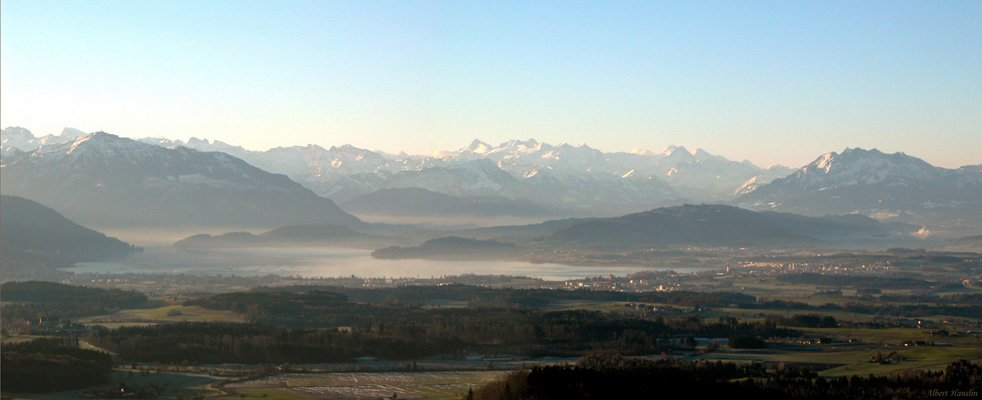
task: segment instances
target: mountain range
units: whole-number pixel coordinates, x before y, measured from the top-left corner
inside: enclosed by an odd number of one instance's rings
[[[9,127],[2,130],[0,137],[0,156],[4,157],[18,153],[32,151],[44,146],[55,145],[72,141],[77,138],[85,135],[85,132],[72,128],[64,128],[62,132],[58,135],[49,134],[42,137],[35,137],[28,129],[17,127]]]
[[[920,159],[902,153],[886,154],[875,149],[867,150],[853,148],[825,154],[793,173],[740,196],[734,202],[742,206],[759,210],[771,210],[810,215],[848,214],[852,213],[873,216],[883,219],[896,219],[928,224],[933,221],[968,222],[982,220],[982,165],[966,166],[956,169],[947,169],[933,166]]]
[[[109,218],[114,214],[138,214],[127,201],[97,213],[92,192],[109,191],[100,180],[112,182],[142,170],[117,197],[136,196],[135,189],[155,193],[135,202],[160,202],[162,197],[195,188],[200,197],[164,214],[196,213],[191,204],[214,204],[228,201],[235,211],[198,214],[192,220],[220,223],[239,220],[255,210],[257,220],[279,226],[298,223],[349,223],[356,220],[313,194],[329,198],[360,214],[508,215],[524,212],[541,220],[556,216],[553,210],[563,210],[560,215],[609,216],[686,203],[723,203],[760,211],[781,211],[813,216],[855,213],[890,220],[955,228],[972,235],[982,223],[982,164],[947,170],[902,153],[888,154],[875,150],[853,149],[827,153],[797,171],[780,165],[762,169],[747,161],[737,162],[704,151],[672,146],[659,153],[643,150],[605,153],[585,145],[553,145],[532,140],[512,140],[496,146],[477,140],[459,149],[429,156],[391,155],[346,145],[327,149],[314,145],[275,148],[265,151],[252,151],[227,143],[192,138],[189,142],[146,138],[139,141],[117,138],[96,151],[103,161],[79,164],[79,172],[72,172],[78,160],[94,158],[70,156],[75,146],[90,147],[77,130],[67,129],[61,134],[35,138],[24,128],[3,129],[3,193],[20,194],[46,202],[73,218]],[[142,215],[131,222],[178,223],[169,219]],[[150,154],[171,154],[170,162],[154,162]],[[243,197],[249,205],[238,208],[238,189],[252,195]],[[272,199],[285,192],[292,193],[286,204]],[[321,219],[304,220],[296,213]],[[296,209],[290,201],[307,204]],[[264,213],[293,214],[267,217]],[[200,194],[207,188],[211,195]]]
[[[423,188],[434,192],[463,197],[498,195],[514,199],[525,198],[545,205],[583,209],[642,204],[649,205],[683,200],[714,201],[731,198],[734,193],[751,185],[759,185],[791,172],[790,168],[779,166],[760,168],[747,161],[737,162],[699,150],[691,152],[683,147],[671,146],[661,153],[644,151],[605,153],[585,145],[553,145],[529,139],[525,141],[513,140],[495,146],[476,140],[466,147],[429,156],[387,155],[348,145],[326,149],[316,145],[273,148],[264,152],[247,150],[226,143],[193,138],[186,142],[163,139],[146,138],[142,141],[167,147],[183,146],[205,151],[221,151],[238,157],[260,168],[287,175],[321,195],[343,203],[361,195],[388,188]]]
[[[79,137],[70,142],[42,146],[36,150],[4,156],[0,165],[0,192],[26,197],[48,205],[74,220],[88,225],[101,226],[181,227],[214,226],[236,227],[277,226],[308,223],[358,224],[360,220],[344,212],[330,200],[319,196],[283,175],[269,173],[225,153],[199,151],[183,147],[165,148],[100,132]]]

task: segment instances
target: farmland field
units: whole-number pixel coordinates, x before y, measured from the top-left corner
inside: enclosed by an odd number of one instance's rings
[[[942,347],[935,346],[913,347],[854,346],[824,346],[806,350],[797,351],[791,350],[726,350],[693,357],[695,359],[746,362],[754,361],[799,363],[816,365],[825,364],[832,364],[831,368],[818,371],[819,376],[880,375],[888,375],[905,370],[928,369],[937,369],[942,368],[953,360],[961,358],[976,360],[982,359],[982,349],[971,347],[956,346]],[[902,356],[905,360],[899,363],[878,364],[870,362],[871,355],[878,350],[883,356],[895,351]]]
[[[87,389],[96,389],[103,390],[117,387],[121,383],[131,387],[146,387],[153,384],[164,388],[156,399],[167,400],[196,395],[215,396],[221,394],[216,390],[212,388],[211,384],[217,382],[217,378],[205,375],[188,373],[170,373],[172,372],[142,374],[138,371],[128,370],[114,370],[109,383],[98,385]],[[81,398],[84,390],[67,391],[41,394],[15,394],[10,399],[41,400],[67,400]],[[5,392],[4,399],[8,398]]]
[[[336,400],[349,400],[386,397],[396,394],[398,398],[417,399],[458,399],[465,395],[469,388],[476,388],[507,374],[507,371],[480,371],[478,372],[426,372],[404,373],[333,373],[311,374],[288,374],[264,378],[259,380],[232,384],[227,386],[248,397],[259,397],[265,394],[272,399],[295,399],[299,397],[315,399]]]
[[[113,329],[123,326],[146,326],[153,323],[180,322],[245,322],[244,318],[239,314],[229,311],[207,309],[196,306],[185,306],[178,304],[155,304],[151,307],[127,309],[110,314],[80,318],[78,322],[87,325],[100,325]]]

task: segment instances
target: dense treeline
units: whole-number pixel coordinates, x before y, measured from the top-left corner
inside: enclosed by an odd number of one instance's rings
[[[633,360],[614,355],[584,357],[575,367],[547,367],[513,373],[500,380],[486,385],[468,394],[464,399],[483,400],[530,400],[616,398],[717,398],[792,399],[881,399],[943,397],[977,397],[982,383],[982,368],[965,360],[956,361],[946,367],[944,371],[906,371],[894,376],[875,377],[819,378],[811,371],[795,368],[788,368],[766,371],[754,363],[741,365],[717,362],[637,359]]]
[[[613,301],[656,303],[685,307],[719,307],[742,303],[753,303],[757,299],[753,296],[732,292],[693,292],[685,291],[663,292],[642,292],[636,293],[596,290],[566,290],[493,288],[455,284],[440,286],[403,286],[395,288],[374,288],[368,289],[331,286],[296,286],[271,288],[265,287],[252,290],[259,292],[292,292],[296,293],[319,290],[345,294],[350,301],[376,303],[385,301],[406,304],[420,304],[430,300],[445,300],[471,302],[480,305],[488,303],[480,299],[499,299],[499,303],[512,307],[541,307],[553,302],[564,300]]]
[[[376,307],[388,315],[402,315],[402,319],[383,317],[362,325],[346,326],[342,329],[276,327],[266,324],[184,323],[142,327],[126,327],[111,331],[96,332],[89,338],[93,343],[117,353],[126,361],[173,363],[282,363],[344,362],[367,355],[396,360],[442,355],[458,357],[471,352],[505,352],[522,355],[577,355],[600,349],[639,355],[657,353],[679,347],[694,346],[694,341],[680,338],[697,336],[714,337],[786,337],[800,335],[797,331],[768,324],[739,322],[726,316],[709,322],[695,316],[685,318],[646,320],[634,318],[617,318],[601,312],[579,311],[545,312],[534,310],[501,310],[423,309],[416,307]],[[361,320],[372,315],[351,315],[350,318]]]
[[[921,304],[886,304],[870,305],[855,303],[847,303],[841,307],[842,310],[860,314],[876,314],[890,316],[913,318],[934,315],[947,315],[979,319],[982,318],[982,305],[970,305],[966,306],[954,305],[933,305]]]
[[[44,338],[17,344],[3,344],[0,353],[0,378],[5,392],[26,393],[51,392],[83,388],[108,382],[112,364],[111,358],[108,354],[93,350],[80,349],[76,338]]]
[[[307,329],[276,327],[259,324],[201,323],[182,323],[145,327],[129,327],[94,334],[90,339],[93,343],[116,352],[125,361],[204,364],[219,363],[302,363],[349,362],[358,357],[368,355],[391,360],[410,359],[442,354],[463,354],[463,349],[476,349],[498,345],[526,345],[530,332],[515,332],[512,326],[503,327],[475,318],[457,322],[453,329],[445,322],[435,321],[432,325],[384,323],[350,331],[331,329]]]
[[[263,314],[276,314],[291,313],[307,309],[348,303],[347,295],[331,292],[314,290],[301,293],[273,292],[239,292],[222,294],[186,302],[185,305],[198,305],[206,308],[233,311],[240,313]]]
[[[776,314],[767,314],[764,321],[778,325],[813,328],[831,328],[838,327],[838,322],[834,317],[828,316],[823,317],[818,315],[807,315],[797,314],[790,317]]]
[[[867,276],[857,275],[839,275],[812,273],[803,273],[782,275],[777,278],[783,282],[794,283],[813,284],[823,286],[839,287],[860,288],[901,289],[921,289],[933,286],[934,283],[920,279],[901,277]]]
[[[613,336],[611,332],[644,332],[652,342],[657,338],[678,335],[693,335],[711,337],[727,337],[735,335],[745,335],[765,337],[785,337],[798,335],[796,331],[777,327],[775,323],[741,323],[733,317],[721,317],[715,322],[706,322],[700,317],[694,315],[669,319],[652,319],[622,318],[614,315],[593,311],[573,311],[549,312],[532,308],[481,308],[477,309],[445,308],[428,308],[412,305],[401,305],[398,298],[384,297],[378,293],[395,293],[418,299],[415,294],[426,295],[428,287],[408,287],[397,290],[350,290],[342,295],[322,291],[233,293],[192,301],[185,304],[243,312],[244,309],[253,321],[279,326],[304,327],[327,327],[350,326],[369,328],[382,325],[406,324],[415,325],[442,322],[454,327],[475,318],[513,332],[538,332],[534,339],[546,340],[553,344],[580,341],[610,340]],[[521,295],[540,291],[495,290],[477,287],[459,285],[447,287],[437,287],[434,292],[444,295],[462,293],[467,289],[474,289],[478,296],[500,292]],[[680,303],[701,299],[698,293],[641,293],[640,296],[659,297],[663,300]],[[343,295],[351,297],[368,292],[375,296],[364,300],[378,300],[379,304],[365,303],[343,303]],[[611,296],[624,293],[576,291],[577,294]],[[568,291],[541,291],[562,298]],[[488,329],[481,329],[481,335],[496,335]],[[534,343],[533,337],[517,343]],[[564,331],[570,329],[577,334],[572,336]],[[605,336],[597,336],[596,332],[605,332]],[[465,337],[466,333],[457,333],[458,337]],[[498,342],[508,340],[502,337]]]
[[[131,305],[146,301],[146,297],[135,292],[118,289],[105,289],[68,285],[53,282],[35,281],[28,281],[24,282],[5,282],[0,287],[4,302],[40,302],[44,303],[71,302],[98,303],[116,306]]]
[[[251,321],[276,326],[329,328],[343,326],[370,327],[377,324],[423,322],[433,319],[450,319],[469,316],[475,312],[458,309],[434,309],[413,305],[402,305],[392,301],[384,301],[378,304],[366,303],[351,303],[342,301],[345,295],[317,290],[297,293],[278,292],[234,293],[214,296],[186,302],[185,305],[195,305],[208,308],[244,312]],[[480,313],[489,323],[508,324],[510,320],[523,317],[521,310],[511,309],[487,309]]]
[[[103,314],[138,305],[147,301],[147,297],[139,293],[117,289],[112,290],[66,285],[52,282],[28,281],[26,282],[7,282],[0,285],[0,291],[4,304],[2,310],[2,320],[5,325],[25,320],[34,321],[40,318],[51,319],[71,318],[82,316]]]
[[[871,315],[875,314],[909,318],[930,315],[949,315],[982,319],[982,295],[966,294],[932,298],[930,303],[898,304],[885,303],[865,304],[857,302],[817,305],[785,300],[775,300],[728,292],[650,292],[632,293],[586,290],[512,289],[500,289],[463,285],[442,286],[409,286],[379,289],[358,289],[323,286],[296,286],[281,288],[257,288],[248,295],[237,293],[215,296],[186,303],[210,308],[246,312],[253,316],[265,315],[258,320],[276,324],[306,326],[356,323],[350,318],[330,318],[334,313],[321,313],[325,309],[333,309],[338,312],[365,313],[379,314],[369,305],[342,302],[344,295],[349,301],[393,305],[412,305],[434,300],[464,301],[471,308],[542,308],[552,303],[565,300],[598,301],[615,301],[666,304],[690,308],[736,306],[749,309],[770,309],[812,311],[843,311]],[[412,319],[418,317],[410,311],[410,315],[402,316],[397,312],[389,316],[395,318],[408,317]],[[819,327],[812,324],[802,325],[784,324],[791,326]],[[374,320],[368,317],[360,322]]]
[[[728,293],[626,293],[594,291],[502,290],[460,285],[437,287],[406,287],[370,290],[330,288],[338,292],[321,291],[322,287],[289,287],[275,291],[267,288],[247,293],[231,293],[190,301],[185,304],[246,313],[252,322],[269,326],[260,333],[243,333],[235,328],[218,325],[187,325],[198,333],[170,331],[166,328],[132,328],[101,334],[95,341],[136,361],[178,362],[208,362],[224,358],[236,362],[310,362],[345,361],[360,356],[371,355],[388,359],[403,359],[441,354],[459,355],[468,352],[494,351],[533,355],[577,355],[597,349],[613,350],[626,354],[651,354],[683,346],[695,346],[692,337],[734,338],[737,344],[746,342],[755,347],[763,346],[763,338],[799,336],[800,332],[777,326],[775,322],[750,323],[727,317],[707,321],[696,315],[668,318],[638,318],[594,311],[546,311],[528,306],[567,298],[646,301],[676,304],[700,304],[703,300],[715,304],[754,297]],[[416,305],[434,299],[468,299],[469,308],[433,308]],[[162,347],[182,349],[179,356],[152,354]],[[207,335],[228,336],[223,346],[204,339]],[[363,303],[348,303],[345,299],[354,299]],[[333,331],[340,326],[348,333]]]
[[[879,300],[885,302],[923,303],[941,305],[947,304],[968,305],[982,305],[982,293],[961,293],[942,296],[919,295],[909,294],[905,295],[899,294],[886,294],[879,296]]]
[[[850,302],[843,304],[829,303],[817,306],[800,302],[781,300],[772,300],[762,299],[757,303],[740,304],[740,308],[757,309],[774,309],[812,311],[845,311],[860,314],[914,318],[932,315],[947,315],[974,318],[982,318],[982,305],[967,305],[943,304],[936,302],[929,304],[864,304],[857,302]]]

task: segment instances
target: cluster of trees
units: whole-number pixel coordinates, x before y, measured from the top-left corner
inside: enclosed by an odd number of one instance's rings
[[[2,321],[5,327],[16,326],[27,321],[36,321],[40,318],[51,319],[58,319],[110,313],[125,308],[132,307],[147,301],[147,296],[135,292],[116,289],[111,290],[68,285],[50,282],[34,281],[25,282],[5,282],[0,287],[3,302],[2,311]]]
[[[109,355],[98,351],[78,348],[78,338],[66,337],[64,338],[43,338],[16,344],[3,344],[0,354],[0,378],[5,392],[23,393],[30,392],[51,392],[78,389],[108,382],[113,363]]]
[[[368,347],[374,346],[379,351],[385,352],[388,348],[370,338],[344,334],[336,330],[292,330],[256,324],[218,323],[188,323],[184,322],[146,327],[123,327],[116,330],[93,333],[88,339],[94,344],[117,353],[122,360],[129,362],[147,362],[176,364],[187,363],[202,364],[237,363],[277,363],[288,362],[301,363],[349,360],[364,354],[357,353]]]
[[[861,314],[873,314],[912,318],[933,315],[947,315],[979,319],[982,319],[982,305],[954,305],[902,304],[882,304],[870,305],[851,302],[841,306],[841,310]]]
[[[731,316],[709,321],[695,315],[653,319],[582,310],[547,311],[530,306],[566,299],[644,301],[677,304],[726,304],[754,297],[730,293],[621,293],[617,292],[496,289],[461,285],[431,287],[414,286],[384,289],[352,289],[299,286],[273,289],[263,288],[245,293],[229,293],[191,301],[185,304],[246,313],[255,324],[249,331],[218,324],[185,325],[180,333],[167,327],[129,328],[98,334],[94,341],[135,361],[206,363],[224,359],[228,362],[312,362],[347,361],[359,356],[370,355],[394,360],[445,354],[459,355],[468,352],[509,352],[530,355],[579,355],[595,349],[605,349],[628,354],[653,354],[679,347],[694,347],[692,337],[727,337],[747,347],[763,347],[763,338],[799,336],[800,332],[778,325],[774,322],[740,322]],[[415,305],[434,299],[469,300],[470,308],[432,308]],[[225,338],[222,344],[206,339],[208,335]],[[159,352],[159,348],[171,348],[170,355]],[[343,332],[332,329],[344,327]]]
[[[905,357],[901,354],[897,352],[892,352],[885,356],[879,351],[876,351],[871,357],[870,361],[878,364],[897,363],[904,361]]]
[[[684,307],[718,307],[734,305],[751,309],[776,309],[810,311],[846,311],[861,314],[874,314],[901,317],[918,317],[926,315],[949,315],[982,319],[982,294],[958,294],[953,296],[924,298],[917,296],[899,298],[897,303],[887,302],[868,304],[853,302],[842,304],[829,303],[817,306],[801,302],[760,298],[738,293],[724,292],[657,292],[635,293],[583,290],[502,289],[463,285],[442,286],[408,286],[393,288],[359,289],[324,286],[298,286],[282,288],[259,288],[251,292],[223,294],[189,302],[185,304],[246,313],[254,320],[277,325],[298,326],[334,326],[372,323],[381,320],[412,321],[427,317],[431,311],[412,306],[435,300],[465,301],[469,308],[494,309],[511,309],[527,314],[529,309],[541,309],[552,303],[571,300],[590,301],[618,301],[665,304]],[[775,325],[809,327],[836,327],[835,318],[798,315],[790,319],[771,320]],[[910,303],[916,300],[926,300],[920,303]]]
[[[317,290],[297,293],[291,292],[239,292],[222,294],[185,302],[185,305],[194,305],[212,309],[232,311],[246,314],[253,318],[260,318],[264,315],[295,315],[299,318],[305,318],[307,313],[320,311],[322,309],[348,305],[347,295]]]
[[[403,286],[392,288],[348,288],[336,286],[295,286],[268,288],[264,287],[253,289],[253,292],[286,292],[299,293],[317,291],[325,291],[343,294],[352,302],[419,304],[432,300],[444,300],[472,302],[482,307],[485,302],[481,299],[500,299],[507,307],[518,308],[541,308],[555,302],[568,300],[636,302],[665,304],[683,307],[719,307],[745,303],[756,303],[756,297],[744,294],[731,292],[691,292],[687,291],[631,293],[599,290],[566,290],[498,288],[456,284],[440,286]]]
[[[922,289],[934,286],[935,283],[920,279],[903,277],[891,277],[864,275],[836,275],[804,272],[806,273],[780,275],[777,279],[783,282],[811,284],[823,286],[858,288],[899,289]]]
[[[946,367],[944,371],[906,371],[897,375],[837,378],[825,379],[806,369],[792,367],[774,370],[765,370],[755,363],[740,365],[733,363],[670,360],[626,359],[615,354],[585,356],[575,367],[547,367],[513,373],[467,394],[464,400],[532,400],[607,398],[715,398],[793,399],[871,399],[926,398],[939,391],[952,396],[982,387],[982,367],[965,360],[956,361]]]
[[[321,328],[326,327],[352,326],[369,327],[375,325],[417,323],[466,317],[475,312],[461,309],[433,309],[411,304],[405,305],[394,299],[383,300],[377,303],[357,303],[344,301],[345,294],[312,290],[304,292],[261,292],[224,294],[187,302],[184,305],[195,305],[213,309],[227,310],[245,313],[251,321],[276,326]],[[523,317],[525,311],[518,309],[486,309],[479,312],[481,316],[491,322],[503,324],[513,324],[512,320]]]
[[[682,338],[696,336],[742,338],[757,338],[755,343],[764,343],[758,338],[799,336],[800,332],[766,323],[739,322],[731,316],[707,321],[697,316],[649,320],[634,318],[620,318],[599,312],[579,310],[575,311],[431,309],[416,307],[389,307],[360,304],[354,306],[364,313],[348,314],[352,309],[341,306],[321,312],[330,313],[329,320],[355,320],[360,324],[341,325],[344,329],[275,326],[265,323],[241,324],[217,323],[184,323],[142,327],[126,327],[111,331],[94,332],[89,339],[95,344],[117,353],[127,361],[174,363],[283,363],[342,362],[369,355],[391,360],[409,359],[443,354],[457,356],[473,352],[509,352],[528,355],[581,355],[592,350],[603,349],[637,355],[657,353],[686,346]]]
[[[761,349],[766,347],[766,342],[763,340],[757,337],[746,335],[740,335],[738,336],[730,337],[728,341],[728,346],[735,349]]]
[[[982,318],[982,305],[971,304],[974,299],[969,297],[965,299],[969,304],[955,304],[953,300],[951,304],[943,304],[938,298],[932,299],[931,304],[904,304],[888,303],[866,304],[855,302],[850,302],[843,304],[828,303],[817,306],[805,303],[792,301],[762,299],[756,303],[739,304],[741,308],[756,309],[776,309],[810,311],[845,311],[859,314],[880,315],[911,318],[932,315],[948,315],[971,318]]]
[[[808,315],[797,314],[790,317],[784,315],[772,314],[765,315],[765,321],[777,325],[813,328],[833,328],[838,327],[838,322],[833,316],[821,316],[812,314]]]
[[[921,303],[941,305],[949,304],[968,305],[982,305],[982,293],[960,293],[944,296],[936,296],[912,294],[885,294],[880,296],[879,300],[885,302],[912,303]]]

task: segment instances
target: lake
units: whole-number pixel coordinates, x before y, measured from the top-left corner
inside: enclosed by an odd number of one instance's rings
[[[170,274],[258,276],[272,274],[283,276],[294,276],[310,278],[354,276],[365,277],[408,277],[425,278],[465,274],[526,276],[551,280],[565,280],[612,274],[616,276],[623,276],[637,271],[654,269],[635,266],[574,266],[558,264],[536,264],[518,261],[454,261],[432,260],[388,260],[371,258],[369,250],[329,248],[246,248],[224,249],[185,249],[166,246],[148,247],[142,252],[103,261],[81,263],[64,270],[81,273],[157,273]]]

